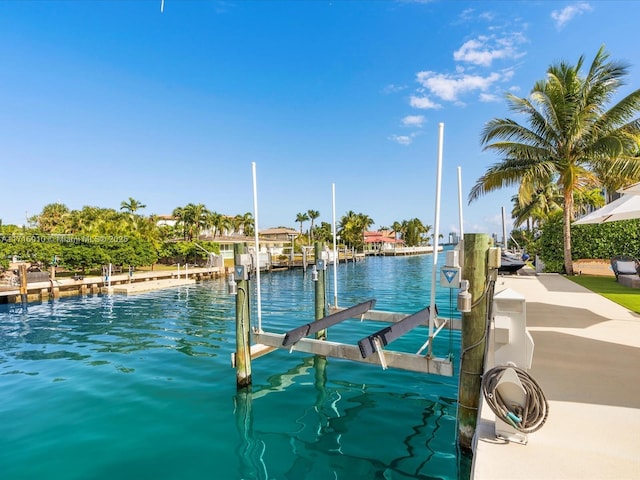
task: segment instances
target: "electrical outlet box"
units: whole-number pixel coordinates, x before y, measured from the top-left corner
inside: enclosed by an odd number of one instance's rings
[[[488,254],[488,268],[494,269],[498,269],[501,265],[501,251],[500,247],[490,247]]]

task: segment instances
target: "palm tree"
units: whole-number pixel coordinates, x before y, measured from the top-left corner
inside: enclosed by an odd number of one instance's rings
[[[527,229],[530,233],[534,227],[546,221],[550,214],[555,211],[561,210],[562,200],[562,196],[558,190],[558,186],[554,183],[548,181],[545,183],[539,183],[537,187],[533,187],[530,185],[521,185],[517,195],[512,196],[513,208],[511,214],[516,228],[527,222]]]
[[[249,236],[253,235],[254,231],[254,222],[252,213],[248,212],[244,214],[239,214],[233,217],[232,221],[234,229],[238,234],[241,230],[245,236]]]
[[[424,237],[428,235],[428,234],[431,229],[431,225],[424,225],[418,218],[414,218],[403,222],[403,229],[405,233],[405,241],[407,246],[418,246],[422,241]]]
[[[209,211],[206,216],[205,223],[207,228],[212,229],[213,233],[212,237],[215,238],[219,232],[221,233],[228,226],[228,222],[222,220],[227,218],[227,217],[217,212],[213,211]]]
[[[338,227],[339,231],[338,233],[345,243],[357,248],[361,248],[364,244],[364,233],[374,222],[368,215],[361,213],[356,213],[352,211],[348,211],[340,220]]]
[[[187,235],[186,231],[185,218],[184,207],[176,207],[172,212],[172,216],[176,222],[174,228],[180,232],[182,237],[186,240]]]
[[[307,214],[311,222],[310,231],[310,242],[313,243],[314,237],[314,221],[320,216],[320,212],[316,210],[308,209]]]
[[[187,224],[188,240],[198,239],[201,231],[207,223],[207,216],[208,210],[204,204],[194,204],[190,203],[184,207],[184,211],[185,223]]]
[[[593,189],[580,192],[574,197],[575,207],[575,212],[580,215],[583,215],[603,206],[605,201],[601,188],[593,188]]]
[[[546,79],[536,82],[528,99],[506,94],[510,110],[526,116],[529,126],[524,126],[511,119],[494,119],[488,122],[482,131],[482,142],[487,150],[492,150],[502,156],[502,160],[492,166],[479,178],[469,194],[469,202],[486,193],[500,188],[539,181],[554,181],[563,195],[563,217],[564,267],[567,274],[573,274],[571,250],[571,223],[574,213],[574,195],[578,192],[595,187],[601,182],[597,172],[606,171],[615,176],[640,179],[640,161],[636,157],[640,135],[640,119],[634,118],[640,109],[640,89],[634,91],[607,109],[607,105],[623,82],[629,70],[625,64],[608,60],[609,56],[602,47],[596,55],[586,75],[580,75],[585,60],[582,55],[575,66],[562,62],[548,67]]]
[[[403,239],[404,234],[403,231],[403,226],[401,222],[395,221],[394,221],[391,227],[393,232],[394,232],[394,237],[396,240],[398,239],[397,234],[400,233],[400,239]]]
[[[145,205],[131,197],[129,197],[128,202],[126,201],[122,201],[121,203],[120,210],[126,210],[127,212],[132,214],[136,212],[137,210],[146,208],[146,205]]]
[[[65,233],[64,230],[63,223],[68,219],[70,212],[69,208],[65,204],[59,203],[52,203],[45,206],[40,214],[35,219],[40,230],[45,233]]]
[[[296,215],[296,219],[295,221],[300,223],[300,236],[302,236],[303,232],[303,222],[308,221],[309,217],[307,213],[306,212],[304,213],[299,213]]]
[[[332,242],[333,240],[332,225],[327,222],[321,222],[320,225],[314,228],[314,238],[322,242]]]

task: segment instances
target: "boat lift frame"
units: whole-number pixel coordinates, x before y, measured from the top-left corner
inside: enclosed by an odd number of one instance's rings
[[[251,361],[278,349],[301,352],[377,365],[384,369],[391,368],[452,377],[454,372],[452,358],[437,358],[430,354],[426,355],[387,350],[383,347],[420,325],[426,326],[432,316],[430,306],[413,314],[407,314],[372,310],[377,300],[371,299],[348,308],[329,308],[329,314],[310,322],[294,328],[284,334],[263,331],[262,328],[254,328],[251,333],[252,344],[238,345],[238,351],[243,350],[243,357]],[[344,321],[360,317],[360,321],[369,320],[391,324],[363,338],[355,345],[307,337]],[[449,319],[443,322],[440,328],[430,340],[447,324],[452,328],[460,329],[460,322]],[[321,271],[315,286],[326,294],[324,276],[325,272]],[[236,367],[235,352],[232,356],[232,365]],[[324,294],[315,298],[326,298]],[[246,320],[237,320],[242,323]]]

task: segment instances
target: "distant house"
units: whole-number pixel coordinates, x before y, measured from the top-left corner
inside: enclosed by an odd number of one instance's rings
[[[375,253],[393,249],[397,246],[400,247],[404,245],[404,241],[395,237],[396,233],[390,230],[383,230],[381,231],[368,231],[364,233],[365,253]]]
[[[175,226],[177,221],[176,218],[171,215],[157,215],[157,218],[156,225],[160,227],[161,226],[168,226],[172,227]]]
[[[298,237],[299,233],[297,230],[285,227],[277,227],[275,228],[270,228],[259,232],[259,236],[266,241],[273,242],[291,242],[292,238],[294,239]]]
[[[260,249],[261,255],[282,255],[286,248],[289,253],[292,239],[296,239],[300,233],[294,229],[283,227],[276,228],[270,228],[259,232]],[[254,237],[250,237],[235,234],[233,235],[223,235],[208,239],[220,243],[220,252],[225,260],[225,266],[233,265],[233,245],[236,243],[246,243],[250,252],[254,252]]]

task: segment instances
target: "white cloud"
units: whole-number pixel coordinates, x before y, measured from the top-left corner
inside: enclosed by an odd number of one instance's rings
[[[464,21],[467,21],[472,19],[475,11],[476,10],[472,8],[468,8],[464,10],[459,14],[459,18]]]
[[[407,88],[406,86],[397,85],[393,84],[390,84],[383,88],[383,90],[382,90],[384,94],[390,94],[399,92]]]
[[[415,108],[424,109],[438,109],[442,106],[434,102],[429,98],[425,96],[416,96],[414,95],[410,97],[410,105]]]
[[[488,21],[493,21],[496,15],[491,12],[484,12],[480,14],[478,18]]]
[[[501,59],[515,59],[524,55],[517,50],[516,45],[523,42],[522,34],[516,34],[500,37],[492,36],[480,36],[475,39],[469,40],[462,45],[458,50],[454,52],[454,60],[465,62],[486,67],[490,66],[494,60]]]
[[[579,2],[572,5],[570,5],[561,10],[555,10],[551,12],[551,17],[555,22],[556,28],[561,29],[570,21],[575,17],[589,11],[593,9],[589,3],[585,2]]]
[[[418,127],[418,128],[422,127],[425,121],[425,117],[422,115],[411,115],[404,117],[402,120],[402,124],[405,126],[414,127]]]
[[[479,13],[473,8],[467,8],[458,15],[459,23],[468,23],[477,20],[492,22],[495,18],[495,14],[489,11],[479,12]]]
[[[395,142],[401,145],[410,145],[413,141],[413,135],[391,135],[389,138],[390,140]]]
[[[494,94],[482,93],[481,93],[479,97],[480,101],[483,102],[487,103],[501,101],[502,99],[498,96]]]
[[[494,72],[485,77],[479,75],[459,74],[454,75],[446,74],[440,74],[428,71],[424,71],[417,74],[417,81],[423,86],[432,94],[446,101],[458,101],[459,95],[478,90],[482,92],[486,91],[494,84],[504,79],[502,75]],[[412,100],[412,106],[415,106]]]

